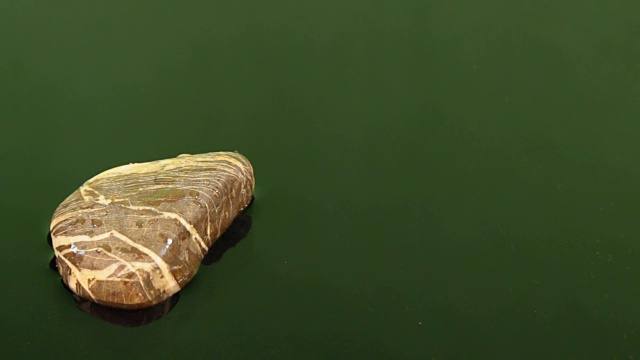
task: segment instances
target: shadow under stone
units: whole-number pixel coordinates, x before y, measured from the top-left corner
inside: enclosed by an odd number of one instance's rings
[[[220,261],[225,252],[229,249],[236,246],[242,239],[246,237],[251,229],[252,224],[252,220],[251,216],[245,213],[240,213],[234,220],[230,226],[217,240],[204,257],[200,264],[207,265],[207,266]]]

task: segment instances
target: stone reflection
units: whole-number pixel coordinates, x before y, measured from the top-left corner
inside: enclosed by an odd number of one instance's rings
[[[130,310],[107,307],[82,298],[73,293],[69,290],[74,298],[77,307],[82,311],[92,316],[114,324],[128,327],[132,327],[145,325],[159,319],[170,312],[177,303],[180,296],[180,291],[165,301],[148,308],[134,310]]]
[[[64,283],[61,278],[61,283],[65,288],[73,297],[77,307],[84,312],[92,316],[117,325],[132,327],[145,325],[159,319],[170,312],[177,303],[180,295],[180,292],[163,302],[145,309],[129,310],[113,308],[101,305],[75,295]],[[212,246],[204,257],[201,263],[203,265],[210,265],[219,261],[228,249],[238,244],[241,240],[247,236],[251,228],[252,222],[252,218],[245,211],[237,216],[229,227]],[[49,267],[54,271],[58,272],[55,256],[49,262]],[[49,232],[47,241],[51,247],[51,235]]]

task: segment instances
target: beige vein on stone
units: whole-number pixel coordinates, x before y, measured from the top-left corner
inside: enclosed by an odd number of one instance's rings
[[[166,262],[154,252],[144,246],[133,241],[124,235],[115,230],[108,231],[110,232],[91,237],[86,235],[69,236],[57,236],[55,239],[56,244],[59,246],[69,245],[82,242],[87,242],[101,240],[105,239],[111,236],[115,237],[144,253],[150,257],[161,272],[165,279],[163,288],[172,294],[180,290],[180,287],[170,270]]]
[[[57,216],[53,218],[50,226],[50,230],[53,231],[57,225],[64,221],[65,220],[76,217],[81,214],[93,212],[96,212],[97,209],[84,209],[80,210],[74,211],[61,215]]]
[[[86,202],[95,202],[104,205],[108,205],[114,200],[112,199],[108,199],[102,194],[96,190],[87,185],[88,183],[89,182],[85,182],[79,189],[81,195],[85,201]],[[93,192],[98,195],[98,199],[97,200],[93,197],[89,195],[86,195],[87,191],[89,191]]]
[[[89,248],[80,250],[86,252],[93,251],[97,251],[98,249],[103,253],[108,256],[118,260],[121,263],[114,263],[103,269],[99,272],[96,270],[92,270],[94,278],[102,281],[109,280],[129,280],[121,278],[116,275],[115,279],[109,279],[114,275],[115,271],[120,264],[124,265],[132,273],[136,276],[139,280],[140,285],[148,299],[152,299],[145,286],[143,280],[137,272],[133,264],[125,260],[110,252],[98,247],[93,248]],[[111,266],[116,265],[116,268],[105,276],[99,276],[104,274],[102,270],[113,267]],[[61,256],[71,252],[75,252],[75,249],[70,248],[60,252]],[[142,263],[138,262],[134,262],[137,266]],[[86,269],[80,271],[84,273],[87,271]],[[103,260],[97,257],[91,257],[96,259]],[[148,265],[150,263],[144,263]]]
[[[163,216],[163,217],[168,218],[179,221],[189,232],[194,240],[204,249],[204,253],[208,252],[208,247],[199,234],[195,227],[178,214],[170,212],[161,211],[153,207],[145,206],[123,206],[123,207],[134,210],[145,210],[152,211]]]
[[[207,201],[203,199],[203,201],[202,202],[198,201],[200,203],[204,204],[205,208],[206,208],[207,222],[206,221],[207,227],[207,238],[211,238],[211,212],[210,207]],[[213,198],[206,193],[206,191],[197,190],[199,189],[197,188],[202,188],[206,190],[207,188],[204,186],[197,186],[193,185],[189,187],[188,188],[188,189],[197,191],[198,193],[198,200],[203,195],[207,197],[215,207],[215,202]]]
[[[175,158],[141,163],[131,163],[126,165],[122,165],[105,171],[89,179],[86,183],[91,183],[96,180],[101,180],[108,177],[113,177],[123,175],[128,176],[133,173],[141,174],[175,170],[184,168],[199,162],[210,163],[214,163],[219,160],[225,160],[233,163],[237,166],[244,169],[245,164],[237,159],[238,154],[230,152],[226,152],[213,155],[211,153],[194,155],[182,154]],[[216,164],[219,166],[225,165],[223,164]]]
[[[71,271],[67,279],[67,286],[75,292],[76,283],[79,282],[80,284],[95,302],[96,298],[89,288],[88,279],[83,276],[80,269],[76,267],[69,261],[64,257],[57,252],[57,250],[54,250],[58,259],[62,259],[67,265]]]

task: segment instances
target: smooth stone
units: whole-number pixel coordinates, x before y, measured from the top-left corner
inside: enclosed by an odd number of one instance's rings
[[[58,269],[65,284],[78,296],[106,306],[127,309],[146,308],[165,301],[180,290],[194,277],[203,258],[209,249],[251,201],[255,182],[251,163],[243,156],[234,152],[216,152],[196,155],[181,155],[175,158],[120,166],[103,172],[88,180],[59,205],[53,216],[50,229]]]

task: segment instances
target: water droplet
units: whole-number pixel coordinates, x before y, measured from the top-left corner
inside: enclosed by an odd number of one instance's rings
[[[95,228],[103,226],[103,222],[101,220],[97,219],[92,219],[91,222],[92,226]]]
[[[138,228],[142,228],[143,226],[143,221],[139,220],[137,222],[136,220],[135,226]]]

